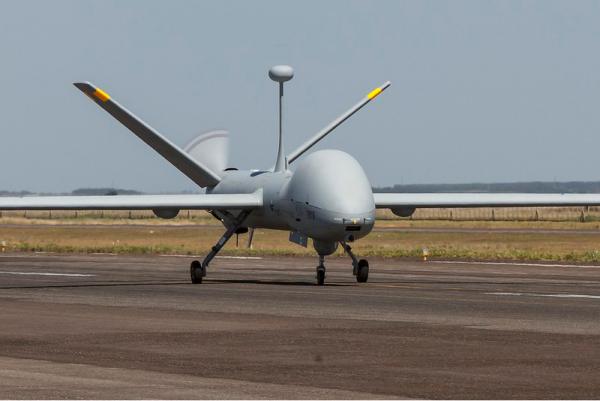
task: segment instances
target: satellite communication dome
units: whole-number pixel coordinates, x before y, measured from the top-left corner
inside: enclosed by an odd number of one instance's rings
[[[293,68],[287,65],[276,65],[269,70],[269,77],[274,81],[282,83],[288,81],[292,79],[294,75]]]

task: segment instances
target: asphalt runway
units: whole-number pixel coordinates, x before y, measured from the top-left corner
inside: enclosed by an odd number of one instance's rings
[[[190,257],[27,254],[1,254],[0,263],[0,399],[81,398],[570,398],[600,398],[600,266],[452,263],[372,259],[369,284],[356,284],[347,258],[328,258],[328,286],[314,286],[315,258],[215,259],[204,284],[189,285],[187,268]]]

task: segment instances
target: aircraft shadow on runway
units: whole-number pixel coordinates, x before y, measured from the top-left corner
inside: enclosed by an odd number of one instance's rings
[[[112,287],[145,286],[168,286],[193,285],[187,281],[171,281],[167,282],[163,281],[126,282],[125,282],[118,282],[79,283],[59,284],[26,285],[8,286],[0,286],[0,290],[25,289],[39,289],[62,288]],[[207,280],[202,284],[197,286],[200,288],[207,285],[230,284],[249,284],[268,285],[291,286],[307,286],[316,287],[315,283],[311,281],[291,281],[269,280],[243,279],[234,279],[230,280],[218,279],[216,280]],[[337,287],[356,286],[352,283],[328,283],[327,286],[332,287]]]
[[[68,288],[116,287],[155,286],[170,286],[193,285],[187,281],[153,281],[135,282],[131,282],[113,282],[83,283],[28,285],[4,286],[0,286],[0,290],[33,289]],[[542,285],[551,287],[564,285],[564,283],[532,282],[501,282],[493,281],[489,282],[457,281],[387,281],[383,282],[372,282],[375,286],[380,285],[392,286],[413,285],[457,285],[466,286],[460,290],[469,291],[480,291],[482,288],[476,288],[468,289],[469,286],[477,287],[484,286],[501,286],[505,285],[516,286],[521,286]],[[292,281],[270,280],[244,279],[213,279],[205,281],[197,287],[227,284],[249,284],[283,286],[316,287],[315,283],[311,281]],[[333,283],[329,282],[324,286],[331,287],[353,287],[359,285],[355,283]],[[433,290],[439,290],[438,286],[430,289]],[[422,290],[427,288],[419,288]]]

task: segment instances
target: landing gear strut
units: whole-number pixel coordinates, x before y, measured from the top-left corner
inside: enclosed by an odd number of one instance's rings
[[[251,212],[243,209],[238,216],[234,218],[232,222],[216,244],[212,248],[208,255],[204,259],[202,263],[196,260],[193,261],[190,266],[190,273],[192,284],[198,284],[202,283],[202,279],[206,276],[207,268],[209,264],[231,237],[240,227],[246,218]]]
[[[352,261],[353,269],[353,273],[356,277],[357,282],[361,283],[362,282],[368,282],[369,266],[367,259],[362,259],[358,260],[352,251],[352,248],[344,241],[340,242],[340,243],[344,249],[347,254],[351,257]]]
[[[323,255],[319,255],[319,264],[316,269],[316,271],[317,285],[321,286],[324,285],[325,278],[326,274],[325,275],[326,269],[324,263],[324,257]]]

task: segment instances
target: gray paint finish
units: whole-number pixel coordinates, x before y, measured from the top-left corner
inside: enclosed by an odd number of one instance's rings
[[[253,193],[248,194],[182,195],[126,195],[104,196],[43,196],[13,197],[0,197],[0,210],[128,210],[135,209],[150,210],[163,208],[170,209],[215,209],[220,208],[243,209],[254,209],[262,206],[262,195],[260,189]]]
[[[374,197],[377,208],[411,207],[416,208],[449,208],[472,207],[508,207],[561,206],[595,206],[600,205],[600,194],[557,194],[513,193],[375,193]]]

